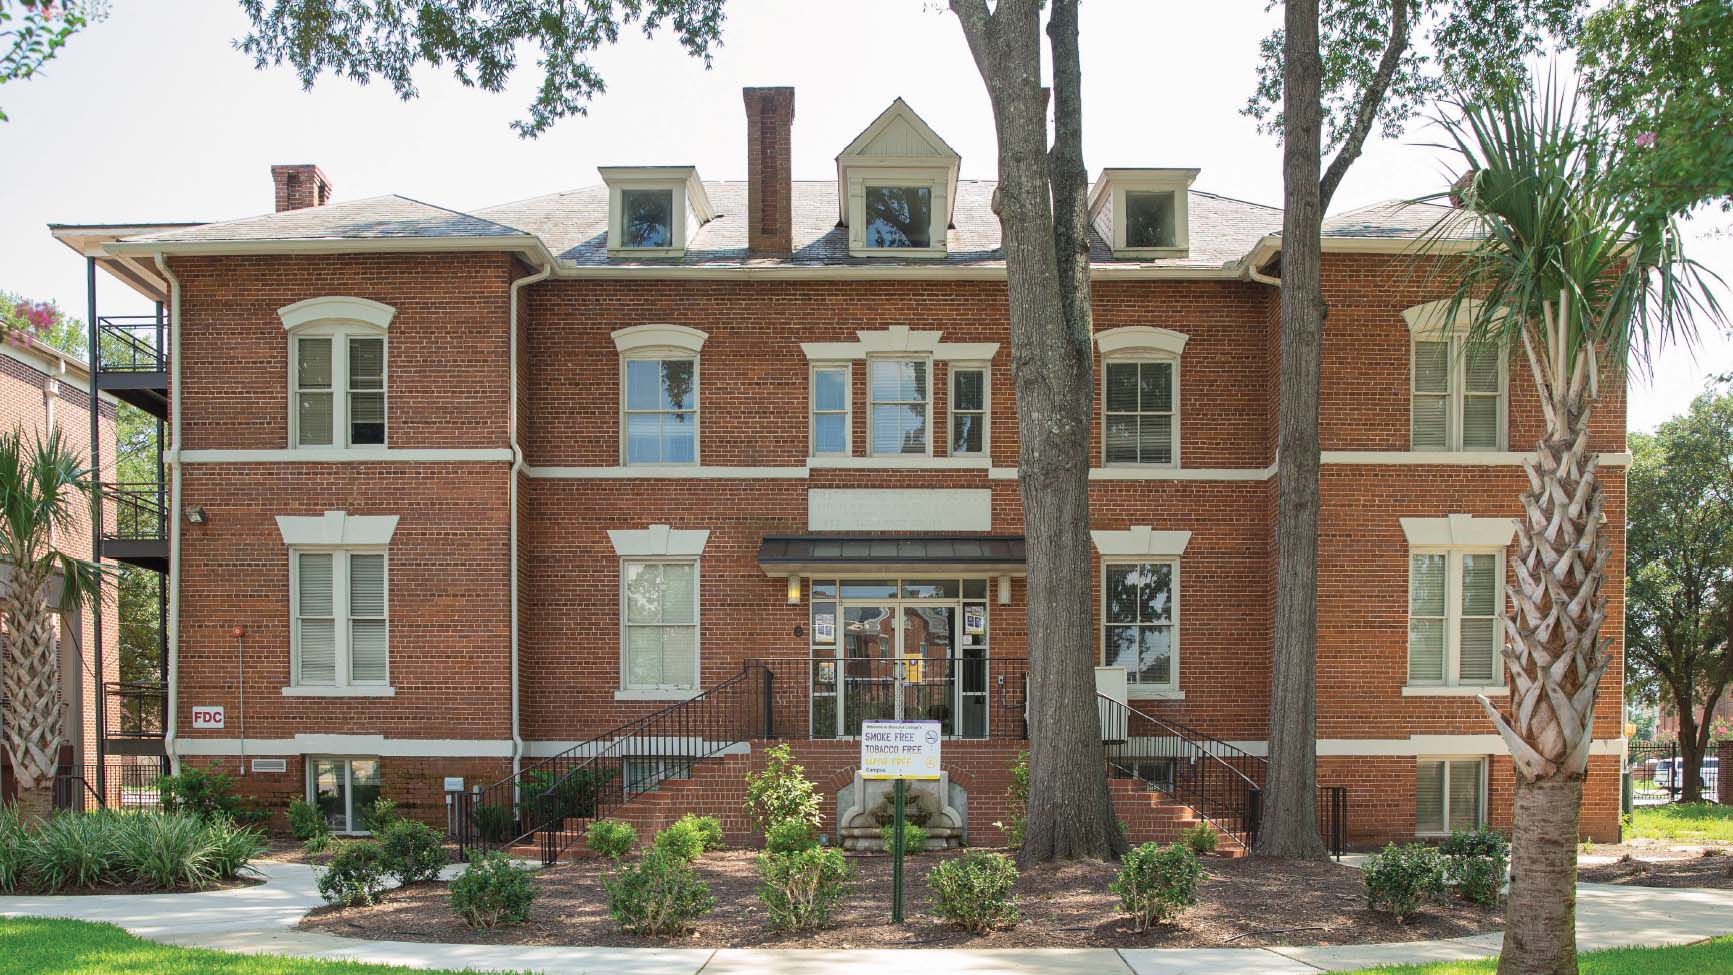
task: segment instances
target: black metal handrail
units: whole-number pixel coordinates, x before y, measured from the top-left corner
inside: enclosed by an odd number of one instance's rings
[[[58,812],[88,812],[94,802],[94,808],[104,808],[103,798],[84,776],[76,773],[55,773],[54,784],[53,808]]]
[[[751,661],[781,675],[776,705],[782,729],[805,728],[807,736],[815,739],[856,738],[863,720],[888,720],[895,716],[898,692],[902,697],[904,719],[938,721],[946,738],[965,740],[1027,740],[1028,666],[1027,658],[994,656],[865,657],[813,656],[807,657],[763,657]]]
[[[164,737],[167,696],[166,684],[158,682],[107,682],[104,686],[105,713],[106,717],[104,735],[111,739],[159,739]]]
[[[462,851],[512,846],[533,835],[539,835],[543,863],[550,866],[576,840],[589,820],[603,817],[635,797],[655,788],[664,779],[688,777],[696,764],[746,740],[774,737],[773,714],[774,675],[769,669],[748,660],[740,672],[686,700],[664,707],[548,758],[529,764],[516,774],[487,787],[453,796],[453,835]]]
[[[114,502],[114,523],[112,528],[104,533],[105,539],[128,541],[166,541],[168,521],[166,496],[162,482],[121,482],[104,484],[102,488],[104,495]]]
[[[156,316],[102,316],[98,318],[96,361],[95,366],[98,371],[117,372],[160,372],[166,369],[166,322]]]
[[[1110,772],[1118,777],[1135,779],[1154,789],[1165,792],[1249,849],[1254,835],[1257,782],[1253,777],[1258,759],[1244,751],[1179,724],[1154,717],[1107,696],[1098,694],[1098,706]]]

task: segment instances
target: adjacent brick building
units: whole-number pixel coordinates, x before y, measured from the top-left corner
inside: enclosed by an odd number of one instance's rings
[[[741,833],[737,772],[760,763],[768,737],[790,742],[827,791],[828,817],[856,801],[854,733],[903,694],[906,715],[942,721],[952,797],[974,843],[998,842],[1007,770],[1021,744],[1027,647],[1018,443],[1003,265],[990,183],[958,179],[958,155],[899,99],[838,156],[836,181],[791,181],[792,89],[747,89],[747,181],[704,182],[691,167],[606,167],[602,185],[464,213],[394,196],[330,203],[331,182],[313,166],[273,167],[278,212],[242,220],[112,236],[105,257],[162,268],[170,306],[175,511],[171,541],[172,753],[181,764],[218,762],[271,802],[316,794],[340,828],[378,791],[436,820],[448,784],[471,790],[552,758],[612,749],[645,792],[619,811],[651,822],[675,804],[718,811]],[[1438,301],[1449,288],[1410,247],[1443,210],[1387,204],[1331,218],[1325,227],[1318,721],[1321,784],[1347,787],[1349,840],[1360,844],[1510,821],[1511,768],[1474,695],[1507,699],[1494,642],[1526,446],[1539,433],[1540,404],[1517,361],[1466,347]],[[1273,624],[1280,211],[1192,189],[1195,169],[1107,169],[1091,193],[1097,393],[1090,479],[1101,689],[1169,729],[1129,774],[1160,792],[1214,739],[1255,762],[1265,747]],[[709,716],[744,674],[768,692],[724,731],[704,725],[705,762],[692,771],[615,728],[659,712]],[[1617,835],[1621,667],[1605,678],[1583,821],[1589,836]],[[1624,400],[1613,380],[1594,420],[1618,573],[1623,564]],[[1187,815],[1146,810],[1175,800],[1116,786],[1133,829],[1157,832]],[[1618,577],[1606,632],[1623,632]],[[222,728],[192,717],[220,705]]]

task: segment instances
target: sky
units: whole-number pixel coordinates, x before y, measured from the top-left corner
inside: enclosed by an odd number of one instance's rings
[[[709,179],[740,179],[745,173],[744,85],[790,85],[796,89],[793,168],[796,179],[835,179],[834,156],[899,95],[962,155],[962,177],[992,179],[996,174],[994,133],[987,95],[955,19],[935,0],[735,0],[711,69],[692,59],[665,32],[650,41],[633,32],[591,58],[609,84],[585,117],[569,118],[535,141],[519,139],[508,124],[523,116],[539,77],[531,50],[502,94],[464,88],[439,69],[419,72],[420,99],[403,103],[380,81],[365,87],[327,75],[308,93],[287,66],[259,70],[233,45],[249,26],[236,0],[115,0],[109,18],[75,37],[38,78],[0,87],[0,103],[12,121],[0,124],[0,289],[56,302],[71,315],[85,315],[84,263],[45,231],[48,223],[109,223],[233,219],[270,210],[272,163],[318,163],[341,201],[394,192],[461,211],[599,182],[597,165],[688,164]],[[1281,201],[1281,147],[1240,112],[1255,84],[1258,42],[1280,17],[1260,0],[1091,0],[1081,13],[1085,158],[1093,173],[1110,166],[1198,166],[1197,189],[1273,205]],[[1438,135],[1418,123],[1399,140],[1373,140],[1338,192],[1331,211],[1432,192],[1443,184],[1444,158],[1426,145]],[[1630,428],[1645,429],[1685,408],[1710,374],[1733,370],[1733,338],[1709,333],[1694,349],[1670,348],[1654,360],[1652,377],[1632,376]],[[1690,227],[1696,257],[1733,281],[1733,219],[1717,212]],[[102,275],[99,314],[149,312],[135,293]]]

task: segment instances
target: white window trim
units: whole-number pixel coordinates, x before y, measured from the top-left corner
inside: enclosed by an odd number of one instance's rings
[[[352,762],[359,760],[379,762],[379,757],[374,755],[353,755],[309,754],[304,757],[304,800],[317,806],[317,786],[315,770],[318,763],[322,761],[343,763],[344,772],[344,792],[349,830],[333,830],[337,835],[350,836],[371,836],[371,831],[354,828],[365,820],[355,806]],[[383,766],[381,762],[381,778],[383,781]]]
[[[1163,470],[1181,468],[1182,391],[1181,357],[1175,353],[1145,349],[1127,350],[1102,356],[1099,382],[1101,445],[1101,461],[1103,469]],[[1108,456],[1107,418],[1108,414],[1107,392],[1108,370],[1110,365],[1128,363],[1166,363],[1171,365],[1172,373],[1171,445],[1172,457],[1169,463],[1109,461]]]
[[[691,234],[716,215],[694,166],[667,166],[647,167],[625,166],[621,167],[598,167],[598,171],[609,190],[609,214],[607,246],[610,257],[636,258],[679,257],[684,255]],[[623,190],[665,190],[671,193],[671,247],[623,247]]]
[[[1436,838],[1449,836],[1454,830],[1479,828],[1487,822],[1489,811],[1489,763],[1486,755],[1427,755],[1416,756],[1416,783],[1417,787],[1418,766],[1422,763],[1444,763],[1444,779],[1441,792],[1443,805],[1442,816],[1444,827],[1443,831],[1423,831],[1418,828],[1420,812],[1416,795],[1416,837]],[[1466,826],[1451,823],[1449,810],[1450,762],[1475,761],[1479,763],[1478,806],[1480,815],[1479,822]]]
[[[1189,252],[1189,189],[1198,174],[1198,169],[1165,169],[1111,168],[1104,170],[1089,194],[1088,208],[1094,228],[1107,244],[1116,258],[1139,258],[1185,257]],[[1171,247],[1131,248],[1125,244],[1125,199],[1127,192],[1170,192],[1174,194],[1175,241]]]
[[[664,346],[660,347],[644,347],[620,355],[618,367],[618,430],[620,463],[622,467],[690,468],[701,465],[702,416],[701,387],[701,359],[697,353]],[[651,361],[662,362],[688,360],[692,363],[693,457],[691,461],[681,462],[661,459],[651,462],[632,462],[629,457],[628,430],[628,366],[632,361]],[[657,410],[640,412],[670,412]]]
[[[1403,695],[1408,696],[1447,696],[1448,690],[1463,693],[1485,692],[1487,688],[1503,688],[1504,677],[1502,647],[1503,627],[1502,616],[1506,598],[1507,555],[1505,546],[1481,545],[1413,545],[1408,552],[1407,610],[1404,618],[1405,648],[1413,615],[1412,557],[1416,555],[1444,555],[1446,559],[1444,606],[1444,676],[1442,682],[1414,681],[1406,652]],[[1493,624],[1492,680],[1487,684],[1462,684],[1460,677],[1461,655],[1461,631],[1462,555],[1494,555],[1496,561]]]
[[[990,363],[983,361],[970,362],[958,361],[947,365],[947,433],[946,455],[958,457],[987,457],[991,455],[992,416],[991,373]],[[956,404],[957,400],[956,379],[957,373],[966,371],[978,371],[982,373],[982,406],[980,411],[982,423],[981,449],[977,451],[956,451],[952,449],[954,445],[954,426],[957,413]]]
[[[661,555],[630,555],[621,558],[618,572],[619,678],[616,700],[683,700],[694,696],[702,687],[702,559],[699,555],[665,554]],[[629,683],[629,631],[627,601],[627,575],[630,565],[691,565],[694,573],[693,614],[693,682],[690,686],[676,685],[658,685],[636,686]],[[686,625],[682,624],[637,624],[642,625]]]
[[[1097,657],[1100,666],[1112,666],[1107,662],[1105,634],[1109,624],[1106,613],[1107,587],[1107,575],[1109,567],[1117,565],[1166,564],[1172,568],[1172,639],[1170,653],[1170,681],[1164,685],[1141,683],[1131,678],[1128,670],[1128,699],[1183,699],[1180,678],[1181,650],[1181,606],[1182,570],[1178,555],[1105,555],[1100,559],[1098,613],[1098,650]]]
[[[855,333],[857,337],[854,342],[814,342],[801,344],[803,354],[810,362],[835,362],[866,359],[875,355],[926,354],[936,361],[991,362],[997,355],[999,343],[961,343],[940,341],[944,332],[937,330],[914,330],[904,324],[880,330],[862,330]]]
[[[291,643],[289,685],[283,690],[284,696],[314,697],[395,696],[395,689],[390,682],[391,664],[390,557],[386,545],[306,545],[292,544],[289,549],[289,615]],[[301,649],[300,618],[299,555],[311,553],[333,553],[332,589],[335,651],[334,684],[309,684],[301,681],[300,672]],[[356,682],[351,679],[351,599],[349,557],[355,554],[377,554],[383,556],[386,648],[386,679],[378,682]]]
[[[1509,448],[1509,419],[1510,349],[1502,346],[1498,353],[1497,440],[1496,446],[1467,448],[1463,445],[1464,405],[1466,397],[1466,352],[1470,325],[1481,313],[1482,302],[1474,299],[1463,300],[1455,320],[1448,320],[1451,304],[1449,300],[1431,301],[1405,309],[1402,314],[1410,332],[1409,360],[1410,366],[1409,440],[1411,449],[1418,450],[1413,444],[1413,405],[1417,390],[1416,345],[1421,342],[1448,342],[1448,391],[1445,452],[1481,451],[1503,451]]]
[[[848,237],[850,255],[854,257],[904,259],[942,259],[948,252],[951,176],[947,168],[902,168],[862,166],[850,171],[847,178],[849,217]],[[929,246],[924,248],[868,247],[865,236],[865,196],[868,188],[875,186],[904,187],[924,187],[930,190],[930,209]]]
[[[820,458],[853,457],[852,431],[853,425],[852,392],[853,366],[851,360],[809,362],[808,403],[808,421],[809,457]],[[817,373],[828,370],[841,370],[845,377],[842,415],[844,419],[844,438],[842,450],[820,452],[817,448],[817,418],[819,414],[816,398]],[[839,412],[834,410],[826,410],[827,415]]]
[[[934,457],[933,403],[934,397],[934,358],[929,354],[909,353],[869,354],[867,361],[865,404],[867,415],[867,427],[865,456],[880,458]],[[874,447],[874,411],[875,401],[872,394],[871,366],[875,361],[912,361],[924,363],[926,369],[925,436],[925,450],[920,453],[897,451],[878,452]],[[889,401],[896,404],[905,401]]]
[[[377,450],[390,447],[390,342],[385,328],[351,319],[339,320],[320,319],[317,324],[299,324],[288,327],[288,405],[289,449],[298,451]],[[306,338],[330,339],[331,345],[331,383],[333,438],[331,444],[301,444],[300,439],[298,397],[300,393],[298,344]],[[384,443],[353,445],[349,414],[349,397],[356,391],[351,388],[349,370],[349,342],[350,338],[377,338],[382,344],[382,381],[380,390],[384,420]],[[286,324],[289,320],[288,309],[281,309]]]

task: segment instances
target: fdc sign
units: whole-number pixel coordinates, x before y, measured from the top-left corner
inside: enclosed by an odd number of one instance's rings
[[[938,721],[864,721],[861,730],[861,774],[864,779],[939,779],[941,770],[941,727]]]

